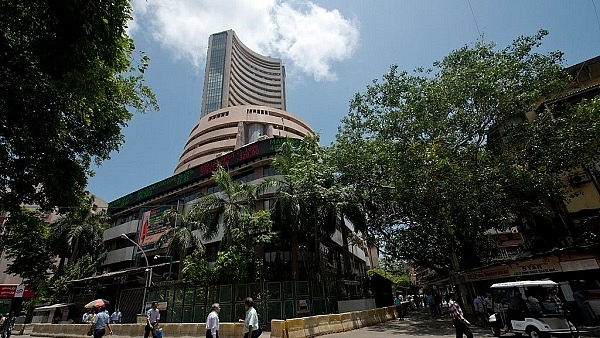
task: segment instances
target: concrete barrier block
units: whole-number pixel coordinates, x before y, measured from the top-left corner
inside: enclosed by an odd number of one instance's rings
[[[385,314],[386,309],[384,308],[379,308],[377,309],[376,310],[376,318],[378,322],[378,323],[382,323],[386,321],[386,312]]]
[[[306,337],[304,329],[304,318],[292,318],[294,319],[290,319],[286,320],[286,322],[287,334],[289,338],[306,338]]]
[[[316,318],[319,332],[319,335],[323,335],[331,333],[331,331],[329,323],[329,315],[318,315],[314,317]]]
[[[60,327],[64,325],[58,324],[45,324],[48,331],[48,332],[54,336],[56,336],[59,334],[63,333],[64,330],[65,332],[65,328],[62,328]]]
[[[389,306],[385,308],[386,310],[386,320],[392,320],[396,318],[395,307],[396,306]]]
[[[12,331],[11,332],[12,335],[21,335],[24,329],[25,324],[15,324]]]
[[[86,335],[87,331],[91,326],[90,324],[71,324],[67,325],[60,325],[61,326],[59,329],[60,333],[63,333],[64,335],[73,336],[82,335],[80,334]],[[58,327],[59,325],[55,325]]]
[[[135,324],[123,324],[113,325],[113,329],[114,335],[122,336],[133,337],[143,336],[145,328],[144,324],[137,323]]]
[[[220,323],[219,334],[219,338],[236,338],[243,337],[243,323],[238,323],[229,322],[225,323]],[[199,324],[198,330],[200,330],[199,333],[205,333],[206,332],[206,328],[205,324]],[[201,334],[198,336],[202,336]]]
[[[308,317],[304,317],[304,326],[305,336],[308,337],[313,337],[317,336],[319,332],[318,329],[318,325],[317,320],[315,316],[312,316]]]
[[[367,314],[369,322],[369,326],[375,325],[378,324],[377,318],[377,314],[376,309],[371,309],[366,312],[368,312]]]
[[[353,311],[352,313],[351,311],[351,316],[354,330],[355,329],[361,328],[363,327],[362,320],[360,316],[361,315],[360,311]]]
[[[199,324],[195,323],[182,323],[180,328],[180,336],[183,337],[192,337],[201,336],[205,334],[205,330],[199,331],[198,332]]]
[[[340,315],[342,327],[344,331],[349,331],[354,329],[352,321],[352,314],[351,312],[347,312],[345,313],[341,313]]]
[[[343,332],[343,329],[341,321],[341,315],[339,314],[330,314],[329,317],[330,328],[331,332],[335,332],[335,333],[339,332]]]
[[[26,324],[24,325],[24,329],[22,333],[22,334],[26,335],[30,335],[33,331],[34,324]]]
[[[368,310],[361,310],[363,311],[358,311],[359,313],[359,317],[363,327],[371,325],[369,319],[369,314]]]
[[[273,338],[287,338],[286,335],[286,321],[284,320],[272,319],[271,322],[271,330],[270,337]]]
[[[166,337],[177,337],[181,336],[181,325],[183,324],[175,323],[160,323],[159,327],[163,329],[163,336]]]

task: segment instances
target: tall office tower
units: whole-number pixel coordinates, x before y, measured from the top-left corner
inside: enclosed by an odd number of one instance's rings
[[[211,112],[226,107],[245,105],[260,105],[285,110],[286,106],[285,89],[285,70],[280,59],[263,56],[251,50],[240,41],[233,30],[229,30],[210,35],[209,40],[202,98],[201,117],[205,116]]]

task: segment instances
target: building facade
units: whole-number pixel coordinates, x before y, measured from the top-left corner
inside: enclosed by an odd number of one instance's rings
[[[227,30],[210,36],[209,40],[202,98],[201,118],[218,109],[247,104],[268,106],[282,110],[286,110],[285,83],[285,70],[280,59],[273,58],[261,55],[251,50],[242,43],[233,30]]]
[[[244,297],[253,296],[262,321],[314,314],[336,312],[340,303],[343,309],[361,294],[361,279],[368,267],[377,262],[377,252],[348,242],[349,234],[354,232],[353,225],[340,216],[335,221],[335,233],[317,244],[314,240],[298,254],[299,248],[288,239],[282,239],[283,243],[271,243],[257,248],[256,254],[262,261],[264,279],[244,284],[210,285],[192,285],[182,282],[179,272],[179,257],[165,256],[165,248],[154,245],[169,226],[162,221],[163,211],[175,209],[185,214],[200,196],[219,192],[212,175],[219,165],[226,168],[233,180],[250,184],[260,182],[264,177],[280,175],[270,166],[281,144],[287,140],[298,140],[314,132],[306,122],[285,110],[285,72],[281,60],[259,55],[242,44],[232,30],[212,34],[209,41],[200,119],[193,127],[172,176],[138,190],[109,203],[109,211],[113,217],[113,226],[104,232],[104,241],[108,251],[104,266],[108,273],[74,282],[82,289],[91,284],[97,285],[94,297],[112,300],[124,313],[123,322],[133,322],[143,303],[156,300],[164,304],[164,319],[168,322],[203,322],[212,302],[221,303],[220,321],[233,321],[244,316]],[[216,259],[223,233],[208,241],[203,241],[207,251],[207,260]],[[256,210],[270,209],[272,196],[267,193],[254,206]],[[316,260],[321,267],[319,272],[309,268]]]
[[[246,145],[263,139],[277,137],[287,137],[300,139],[312,131],[308,124],[297,117],[283,110],[265,106],[247,105],[241,105],[216,110],[208,115],[203,116],[192,129],[174,172],[176,174],[216,158],[224,154],[240,148]]]

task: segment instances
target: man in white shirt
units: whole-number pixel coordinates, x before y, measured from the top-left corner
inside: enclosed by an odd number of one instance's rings
[[[212,303],[212,310],[207,317],[206,322],[206,338],[217,338],[219,337],[218,333],[219,327],[219,319],[218,314],[220,310],[220,306],[218,303],[214,303],[213,305]]]
[[[160,314],[159,310],[157,309],[158,305],[158,302],[152,302],[151,308],[147,311],[146,316],[147,314],[147,323],[145,327],[145,331],[144,338],[148,338],[150,333],[151,331],[152,333],[153,338],[155,338],[156,335],[155,330],[159,324]]]
[[[244,305],[246,310],[246,316],[244,320],[239,319],[244,322],[243,330],[244,338],[256,338],[258,335],[255,333],[253,336],[253,332],[258,332],[259,326],[258,316],[256,311],[253,306],[253,300],[250,296],[245,299]]]

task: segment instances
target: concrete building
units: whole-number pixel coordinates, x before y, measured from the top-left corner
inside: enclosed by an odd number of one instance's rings
[[[94,296],[114,301],[124,314],[123,322],[133,322],[142,302],[156,300],[165,303],[164,320],[168,322],[203,322],[212,301],[221,303],[220,321],[234,321],[243,315],[243,298],[262,290],[268,295],[261,305],[261,321],[335,311],[339,308],[368,308],[371,304],[356,299],[366,269],[377,262],[377,251],[348,243],[348,234],[354,232],[353,226],[341,217],[337,218],[335,234],[315,245],[317,253],[304,252],[298,265],[304,268],[293,271],[291,261],[299,249],[280,243],[259,248],[256,254],[263,259],[265,274],[270,279],[248,284],[209,285],[192,285],[181,283],[181,276],[177,274],[179,257],[165,257],[165,249],[154,246],[168,226],[161,221],[162,212],[172,208],[185,213],[200,196],[218,192],[212,176],[218,165],[225,167],[233,179],[239,182],[256,183],[265,177],[279,175],[270,166],[281,144],[287,139],[301,139],[313,131],[306,122],[285,110],[285,72],[280,60],[260,55],[250,50],[241,43],[232,30],[214,34],[210,36],[200,120],[193,126],[172,176],[135,191],[109,203],[109,211],[114,217],[114,225],[103,234],[108,251],[104,265],[110,272],[74,282],[81,287],[90,284],[108,286],[100,289]],[[317,281],[308,277],[316,273],[305,268],[308,262],[321,256],[327,271],[321,271]],[[208,241],[204,241],[209,259],[216,259],[223,233]],[[272,196],[264,194],[255,206],[256,211],[269,208]],[[345,296],[341,300],[338,296],[341,290]]]
[[[270,107],[251,105],[241,105],[216,110],[208,115],[204,115],[192,129],[173,174],[180,173],[188,169],[214,159],[224,154],[240,148],[246,145],[263,139],[277,137],[302,138],[313,130],[302,120],[286,111]]]
[[[209,39],[202,99],[201,117],[221,108],[250,104],[251,105],[261,105],[286,110],[285,84],[285,70],[280,59],[273,58],[261,55],[251,50],[240,41],[233,30],[229,30],[211,35]]]

